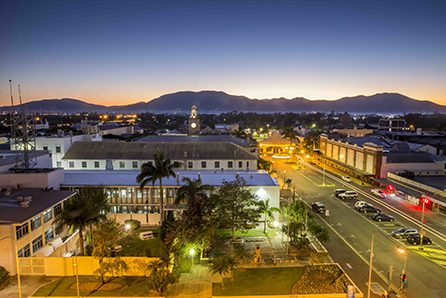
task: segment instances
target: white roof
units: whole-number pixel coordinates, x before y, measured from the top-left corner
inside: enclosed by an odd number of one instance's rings
[[[221,186],[225,182],[230,182],[235,180],[237,175],[244,179],[248,186],[278,186],[277,182],[266,171],[191,171],[179,170],[176,178],[163,178],[163,186],[181,186],[183,183],[182,179],[185,177],[195,180],[200,176],[203,184],[214,186]],[[129,171],[119,170],[111,171],[97,170],[67,170],[64,175],[65,177],[63,186],[137,186],[136,177],[139,173],[138,169]],[[158,181],[155,185],[159,185]]]

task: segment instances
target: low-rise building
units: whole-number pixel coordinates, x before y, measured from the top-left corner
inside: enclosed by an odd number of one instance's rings
[[[153,162],[154,155],[157,151],[164,152],[165,156],[170,159],[181,163],[181,169],[186,170],[227,170],[252,171],[257,169],[257,157],[241,147],[229,142],[206,142],[205,144],[198,142],[137,142],[106,141],[102,142],[77,142],[73,144],[63,158],[65,170],[133,170],[140,169],[142,164],[146,162]]]

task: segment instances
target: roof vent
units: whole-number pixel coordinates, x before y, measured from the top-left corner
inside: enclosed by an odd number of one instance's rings
[[[30,201],[26,200],[24,200],[20,202],[20,207],[23,208],[28,208],[30,203]]]

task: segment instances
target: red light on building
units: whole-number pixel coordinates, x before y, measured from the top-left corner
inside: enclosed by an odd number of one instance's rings
[[[426,197],[422,197],[421,196],[420,201],[425,204],[429,204],[430,203],[430,199]]]

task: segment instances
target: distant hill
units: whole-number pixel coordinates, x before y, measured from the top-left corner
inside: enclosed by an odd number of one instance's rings
[[[176,113],[188,112],[193,104],[197,105],[200,112],[216,113],[233,111],[248,112],[260,112],[264,113],[273,112],[344,112],[369,114],[374,113],[390,114],[415,112],[420,113],[446,113],[446,107],[432,102],[413,99],[397,93],[380,93],[369,96],[346,97],[336,100],[310,100],[298,97],[291,99],[282,98],[270,99],[252,99],[242,96],[235,96],[219,91],[203,91],[197,92],[184,91],[164,95],[150,101],[120,106],[106,106],[90,104],[76,99],[52,99],[38,100],[22,104],[25,110],[40,112],[61,112],[65,113],[86,112],[165,112]],[[0,110],[10,111],[12,107],[2,107]]]

